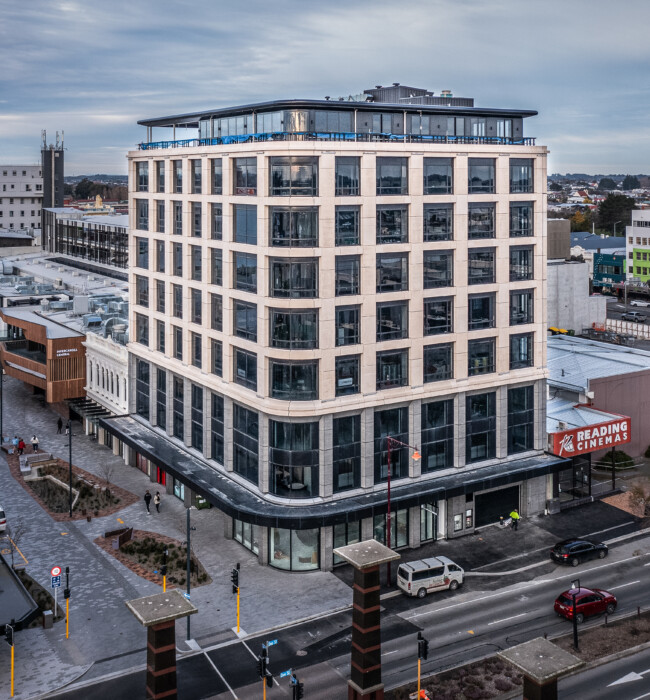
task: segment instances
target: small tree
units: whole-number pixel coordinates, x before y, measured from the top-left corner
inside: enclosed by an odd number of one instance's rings
[[[623,181],[622,186],[622,190],[629,190],[636,189],[640,188],[640,184],[638,178],[635,176],[630,175],[626,175]]]
[[[616,190],[617,188],[616,182],[612,178],[605,177],[600,180],[598,187],[599,190],[607,191],[610,190]]]
[[[99,471],[101,476],[104,480],[107,486],[111,486],[111,479],[115,469],[115,465],[110,462],[101,462],[99,465]]]
[[[20,518],[14,521],[11,527],[10,540],[12,544],[11,549],[12,569],[15,568],[14,553],[22,539],[23,539],[26,533],[26,527],[24,523]]]

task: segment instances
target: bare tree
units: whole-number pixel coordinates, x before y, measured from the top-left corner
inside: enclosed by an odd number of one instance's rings
[[[12,544],[11,549],[12,569],[15,569],[14,553],[22,539],[23,539],[27,531],[27,529],[24,523],[21,519],[16,519],[11,526],[10,541]]]
[[[104,480],[108,487],[111,485],[112,476],[115,470],[115,466],[114,463],[108,462],[101,462],[99,465],[99,469],[100,475]]]

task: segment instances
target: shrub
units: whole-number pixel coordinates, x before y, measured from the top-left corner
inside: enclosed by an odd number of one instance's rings
[[[514,685],[507,680],[501,678],[497,678],[494,682],[494,686],[497,690],[501,692],[505,692],[510,690],[514,688]]]
[[[618,468],[633,466],[634,463],[632,458],[628,454],[621,450],[615,450],[615,467]],[[600,466],[605,467],[609,466],[611,469],[612,461],[612,454],[610,450],[599,461]]]

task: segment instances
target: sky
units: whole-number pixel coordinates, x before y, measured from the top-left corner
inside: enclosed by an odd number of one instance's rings
[[[380,84],[400,83],[475,99],[475,106],[538,110],[539,115],[525,120],[524,133],[550,149],[549,172],[650,173],[650,40],[650,2],[646,0],[331,0],[229,0],[28,0],[0,0],[0,164],[39,163],[43,129],[50,144],[64,131],[66,175],[105,173],[126,174],[126,154],[147,137],[137,120],[282,98],[318,99],[356,94]]]

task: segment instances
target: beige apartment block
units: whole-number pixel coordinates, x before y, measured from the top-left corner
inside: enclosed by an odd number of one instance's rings
[[[106,420],[106,428],[132,447],[132,461],[189,502],[210,503],[229,515],[227,531],[267,564],[289,570],[329,569],[335,564],[331,548],[371,536],[398,549],[467,533],[507,515],[515,506],[528,515],[545,509],[551,478],[563,461],[545,455],[546,299],[546,148],[523,136],[523,119],[535,112],[402,103],[398,105],[375,102],[290,101],[146,121],[148,141],[129,154],[129,240],[131,417]],[[153,142],[153,127],[173,129],[173,138],[183,125],[194,138]],[[390,542],[386,537],[390,477]]]

